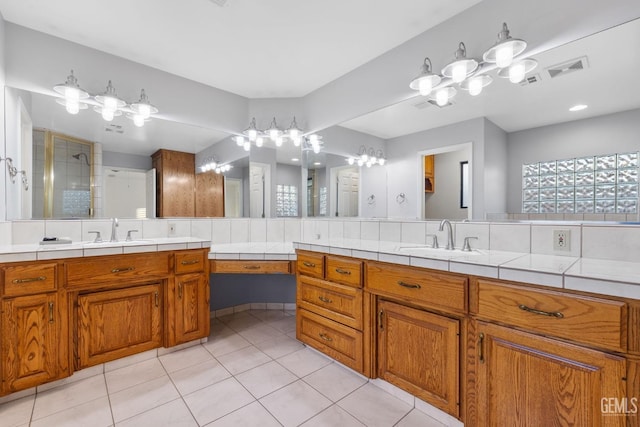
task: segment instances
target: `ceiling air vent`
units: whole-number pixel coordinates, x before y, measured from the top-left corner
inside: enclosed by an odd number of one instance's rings
[[[568,74],[585,69],[589,67],[588,58],[585,56],[575,59],[559,64],[546,68],[546,69],[552,79],[557,77]]]
[[[443,106],[439,106],[435,100],[424,100],[414,104],[414,108],[420,109],[424,109],[430,106],[430,105],[434,106],[438,108],[445,108],[450,106],[454,104],[450,101],[446,104]]]
[[[536,83],[540,82],[541,79],[539,74],[534,74],[529,76],[525,76],[525,77],[519,84],[522,86],[527,86]]]
[[[109,125],[105,127],[105,131],[108,132],[115,132],[121,134],[125,133],[121,125],[111,124],[109,124]]]

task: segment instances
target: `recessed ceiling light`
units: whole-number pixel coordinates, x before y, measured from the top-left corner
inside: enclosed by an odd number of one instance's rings
[[[297,158],[292,158],[291,161],[292,161],[296,162],[300,160]]]
[[[319,166],[317,165],[321,165],[321,162],[314,162],[314,165]]]
[[[584,104],[578,104],[576,105],[575,105],[570,108],[569,107],[569,111],[574,112],[583,110],[587,108],[588,108],[588,106]]]

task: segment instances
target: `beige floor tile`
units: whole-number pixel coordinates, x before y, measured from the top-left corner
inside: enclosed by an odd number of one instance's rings
[[[231,353],[251,345],[251,343],[237,333],[234,332],[230,335],[213,337],[213,338],[203,345],[212,355],[216,357]]]
[[[301,426],[310,427],[326,427],[330,426],[351,427],[361,427],[365,426],[343,409],[336,405],[332,405],[321,413],[315,416],[303,424]]]
[[[252,310],[250,313],[255,317],[265,322],[282,319],[286,316],[283,310],[268,310]]]
[[[125,367],[108,372],[105,375],[107,386],[109,393],[114,393],[135,385],[143,383],[166,375],[166,372],[159,360],[156,358],[141,362]]]
[[[170,373],[170,376],[181,395],[186,395],[230,377],[232,375],[216,360],[212,359],[203,363]]]
[[[248,341],[255,345],[257,343],[278,337],[282,335],[282,332],[269,326],[265,324],[259,324],[245,329],[238,333]]]
[[[206,427],[232,427],[249,426],[272,427],[279,427],[282,425],[258,402],[253,402],[207,425]]]
[[[233,378],[229,378],[200,390],[184,397],[186,403],[191,412],[195,417],[199,425],[204,425],[224,416],[254,401],[253,397],[238,381]]]
[[[410,413],[403,418],[395,425],[398,427],[446,427],[445,425],[423,413],[423,412],[413,409]]]
[[[269,340],[263,341],[254,345],[269,356],[275,359],[279,358],[299,350],[304,349],[304,345],[300,342],[287,336],[282,335]]]
[[[261,399],[260,402],[278,421],[286,427],[291,426],[297,426],[319,413],[323,410],[331,405],[330,401],[304,382],[299,380]]]
[[[326,358],[311,350],[305,348],[278,359],[276,360],[289,370],[298,376],[303,377],[333,362],[330,359]]]
[[[270,326],[283,333],[287,333],[295,331],[296,327],[296,321],[295,317],[291,316],[287,316],[282,319],[275,321],[270,321],[266,323]]]
[[[110,399],[115,422],[118,422],[162,405],[173,400],[180,397],[178,392],[170,380],[168,375],[154,380],[131,387],[116,393],[110,394]]]
[[[95,400],[84,403],[37,420],[31,423],[31,427],[84,427],[88,426],[97,427],[107,427],[113,425],[113,421],[109,403],[109,399],[106,395]],[[1,420],[0,424],[4,425]]]
[[[309,375],[303,378],[303,380],[332,401],[336,402],[365,384],[368,380],[335,363],[332,363]]]
[[[32,395],[1,404],[0,405],[0,418],[2,426],[11,427],[16,427],[25,424],[29,424],[33,410],[36,395]]]
[[[167,372],[173,372],[181,369],[208,361],[213,359],[212,355],[201,345],[197,345],[185,349],[167,354],[159,357],[159,359]]]
[[[107,395],[107,390],[104,375],[98,375],[86,379],[60,386],[37,395],[34,408],[32,420],[36,420],[99,398]]]
[[[237,332],[240,332],[246,329],[251,327],[262,323],[262,321],[256,317],[253,316],[246,311],[244,312],[234,313],[233,315],[225,316],[219,319],[223,322],[229,327]]]
[[[377,387],[371,384],[366,384],[337,403],[344,409],[364,424],[370,427],[385,426],[392,426],[408,413],[412,408],[411,406]]]
[[[235,375],[273,360],[254,346],[250,346],[237,351],[217,357],[218,361],[233,375]]]
[[[258,399],[295,381],[299,378],[274,361],[265,364],[244,372],[235,377],[252,395]]]
[[[116,427],[181,427],[198,427],[197,423],[182,399],[177,399],[153,409],[130,418],[116,424]]]

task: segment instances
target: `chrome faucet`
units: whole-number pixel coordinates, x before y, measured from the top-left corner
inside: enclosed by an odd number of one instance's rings
[[[453,250],[454,248],[454,242],[452,226],[449,220],[445,219],[443,219],[440,224],[439,227],[439,231],[444,231],[445,224],[448,228],[447,233],[447,243],[445,249],[449,250]]]
[[[110,242],[118,242],[117,234],[116,230],[118,226],[118,219],[116,218],[112,218],[112,226]]]

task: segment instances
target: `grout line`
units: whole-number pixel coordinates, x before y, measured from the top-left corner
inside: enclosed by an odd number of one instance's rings
[[[116,425],[115,421],[115,417],[113,411],[112,403],[111,400],[111,396],[106,378],[106,374],[103,368],[103,374],[102,372],[104,382],[105,384],[105,389],[107,393],[107,397],[109,405],[109,409],[111,416],[112,421],[112,425],[115,426]]]

